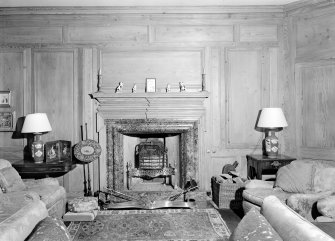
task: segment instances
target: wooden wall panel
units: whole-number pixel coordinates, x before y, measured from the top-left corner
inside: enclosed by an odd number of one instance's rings
[[[62,27],[27,27],[6,27],[0,28],[0,43],[62,43]]]
[[[34,72],[35,94],[36,112],[46,112],[47,114],[53,130],[42,139],[47,140],[58,140],[56,139],[72,140],[72,132],[75,124],[73,115],[74,105],[74,80],[75,76],[74,69],[74,63],[75,57],[73,51],[47,51],[42,50],[34,52]]]
[[[78,96],[77,77],[77,54],[76,50],[60,50],[45,49],[33,51],[34,79],[35,112],[43,112],[47,113],[50,123],[52,127],[52,131],[42,136],[43,141],[64,140],[70,140],[74,144],[79,139],[75,139],[76,134],[74,133],[78,132],[78,126],[77,114],[78,102],[76,98]],[[75,180],[82,180],[75,177],[70,186],[68,180],[70,173],[64,177],[64,184],[67,190],[76,190],[81,183],[76,183]]]
[[[261,51],[255,50],[227,50],[227,63],[226,70],[227,74],[226,91],[227,100],[226,121],[226,145],[232,148],[247,148],[253,146],[257,143],[259,136],[255,130],[255,125],[258,112],[262,108],[263,92],[262,72],[261,63]]]
[[[154,37],[155,35],[154,41],[161,42],[185,42],[218,41],[227,41],[233,42],[233,26],[224,26],[226,25],[219,26],[212,26],[214,25],[205,26],[201,25],[197,26],[175,26],[169,25],[171,26],[158,26],[154,27]]]
[[[324,15],[318,17],[310,18],[309,14],[307,18],[300,18],[296,23],[297,27],[296,38],[296,45],[297,57],[302,58],[307,58],[316,57],[316,54],[320,54],[333,56],[335,49],[335,17],[334,12],[330,14]]]
[[[165,51],[136,51],[114,52],[102,51],[102,72],[103,78],[102,83],[103,87],[115,89],[121,80],[124,84],[123,92],[130,93],[133,86],[136,82],[137,88],[137,92],[145,92],[145,86],[146,78],[156,78],[156,92],[164,92],[168,82],[171,86],[171,91],[179,91],[179,82],[181,81],[185,83],[187,90],[192,91],[201,90],[202,54],[202,50],[178,51],[169,50]]]
[[[245,41],[249,42],[268,41],[278,41],[278,29],[277,25],[241,25],[239,29],[240,29],[240,41],[245,42]]]
[[[98,26],[90,27],[71,27],[67,28],[66,42],[73,43],[92,43],[120,41],[139,42],[144,42],[148,40],[148,26],[138,26],[134,25],[130,26],[123,26],[117,25],[119,26],[97,27]]]
[[[11,105],[8,109],[7,107],[3,108],[0,107],[0,111],[14,111],[15,115],[14,130],[18,118],[24,116],[24,95],[22,94],[24,89],[25,72],[24,65],[24,50],[16,49],[0,49],[0,90],[11,90]],[[6,158],[10,157],[16,159],[23,159],[23,136],[13,135],[16,133],[12,131],[0,131],[0,147],[5,147],[0,149],[0,158]]]
[[[301,74],[300,72],[302,87],[302,141],[301,145],[305,148],[335,148],[335,127],[334,123],[335,115],[335,83],[334,79],[335,75],[335,63],[331,63],[324,65],[319,65],[317,62],[315,66],[308,65],[300,68]]]

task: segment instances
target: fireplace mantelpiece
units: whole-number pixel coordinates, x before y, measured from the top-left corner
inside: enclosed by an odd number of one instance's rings
[[[101,91],[93,93],[91,96],[99,102],[98,113],[104,119],[146,119],[150,118],[169,119],[177,119],[198,120],[203,114],[205,110],[203,102],[209,95],[208,91],[190,92],[179,92],[157,93],[114,93]]]

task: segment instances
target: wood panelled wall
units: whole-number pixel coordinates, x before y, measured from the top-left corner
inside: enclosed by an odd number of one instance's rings
[[[285,105],[293,125],[289,125],[288,129],[296,134],[287,137],[287,152],[294,154],[301,158],[328,159],[335,160],[335,129],[334,125],[335,117],[335,63],[334,59],[335,55],[335,16],[334,18],[335,8],[334,4],[330,1],[325,1],[316,6],[306,6],[296,9],[292,9],[288,10],[287,26],[288,26],[288,34],[287,57],[286,73],[288,74],[287,83],[290,89],[284,93]]]
[[[309,134],[298,130],[299,120],[313,120],[328,130],[331,126],[329,121],[323,121],[327,117],[335,117],[330,108],[334,105],[326,100],[333,97],[327,88],[333,88],[331,77],[334,70],[332,63],[315,62],[316,71],[307,70],[303,62],[295,68],[289,66],[297,60],[290,50],[297,52],[299,58],[315,54],[318,49],[305,47],[311,42],[298,37],[312,32],[311,41],[321,33],[312,31],[312,24],[321,23],[324,16],[318,16],[319,21],[302,17],[297,9],[287,9],[292,14],[286,19],[283,7],[241,7],[217,8],[205,7],[165,8],[161,7],[121,8],[9,8],[0,10],[0,88],[13,90],[13,107],[18,118],[32,112],[47,112],[54,131],[43,136],[43,140],[65,139],[77,143],[80,139],[80,126],[88,122],[88,137],[99,141],[96,113],[97,103],[88,96],[97,90],[97,72],[102,69],[102,85],[113,90],[121,80],[125,83],[124,91],[129,93],[135,82],[139,92],[144,92],[146,78],[157,78],[157,91],[163,91],[169,82],[173,91],[178,91],[178,81],[184,81],[188,91],[201,91],[201,74],[206,74],[206,89],[210,96],[205,102],[206,111],[201,143],[200,172],[201,189],[210,191],[210,177],[220,173],[225,164],[239,161],[238,171],[246,177],[246,153],[260,153],[260,145],[263,135],[254,129],[258,112],[262,107],[282,106],[289,122],[289,128],[279,133],[281,144],[281,152],[296,156],[299,151],[295,149],[302,140],[303,147],[333,148],[335,132],[326,136],[327,143],[321,138],[327,132],[320,130]],[[25,138],[14,139],[11,132],[0,132],[1,158],[16,160],[22,158]],[[327,104],[325,108],[317,111],[324,116],[313,119],[306,106],[300,118],[296,104],[300,98],[296,93],[301,93],[309,104],[319,97],[315,91],[319,91],[327,99],[318,99],[317,105]],[[64,184],[68,191],[82,191],[83,168],[79,166],[64,177]],[[105,166],[99,167],[98,161],[91,164],[94,191],[98,189],[98,171],[105,171]],[[298,69],[300,81],[295,81],[294,73]],[[328,54],[328,50],[334,46],[329,43],[323,53]],[[316,72],[323,73],[323,79],[318,79]],[[318,135],[313,142],[309,140],[312,135]],[[305,76],[311,76],[310,81],[305,81]],[[310,124],[305,124],[303,128],[310,128]],[[103,149],[102,160],[106,154]]]

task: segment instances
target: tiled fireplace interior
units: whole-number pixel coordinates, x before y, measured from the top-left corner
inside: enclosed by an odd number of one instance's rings
[[[190,179],[198,180],[198,122],[196,121],[173,120],[153,119],[105,119],[107,135],[107,187],[115,190],[124,191],[128,191],[127,182],[127,166],[129,155],[133,155],[125,152],[133,149],[134,144],[127,143],[135,138],[142,139],[146,137],[150,139],[155,138],[162,139],[171,137],[178,140],[177,145],[179,146],[178,155],[171,157],[170,163],[176,170],[176,175],[174,175],[176,186],[183,188]],[[148,182],[148,191],[150,191],[150,186]],[[173,159],[178,158],[178,160]]]

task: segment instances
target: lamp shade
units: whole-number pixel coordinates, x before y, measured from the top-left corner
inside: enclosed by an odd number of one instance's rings
[[[287,127],[288,125],[285,117],[283,112],[281,108],[263,108],[261,111],[257,125],[257,127],[266,128],[272,128]]]
[[[50,123],[46,114],[47,113],[36,113],[32,114],[28,114],[25,118],[24,123],[22,128],[21,133],[37,133],[48,132],[52,130]]]

